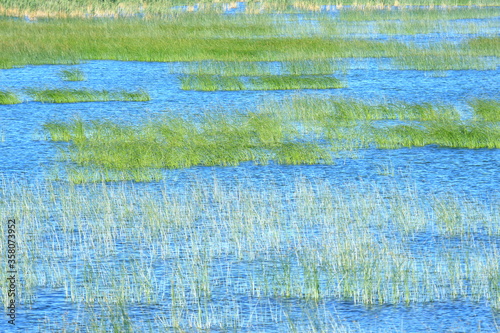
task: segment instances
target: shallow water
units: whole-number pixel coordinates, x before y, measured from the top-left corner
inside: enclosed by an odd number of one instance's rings
[[[278,99],[297,94],[299,91],[284,91],[198,92],[181,90],[177,75],[170,73],[178,64],[106,61],[91,61],[74,66],[30,66],[0,71],[0,89],[11,89],[23,96],[26,102],[16,105],[0,105],[0,137],[5,138],[0,143],[0,175],[5,178],[32,182],[46,179],[58,164],[58,144],[45,140],[41,128],[44,123],[54,120],[68,120],[76,116],[86,119],[108,119],[116,121],[136,122],[166,114],[188,116],[217,112],[228,112],[248,110],[268,99]],[[334,165],[288,166],[273,164],[258,166],[248,162],[237,167],[196,167],[188,169],[164,171],[165,181],[135,184],[135,188],[153,192],[165,187],[174,194],[190,186],[188,179],[210,184],[214,178],[229,187],[236,183],[265,189],[270,180],[286,192],[292,190],[296,179],[325,180],[334,187],[341,188],[347,184],[375,184],[381,187],[414,185],[423,195],[440,194],[450,192],[464,194],[472,199],[497,201],[500,184],[500,150],[479,149],[478,150],[430,147],[389,150],[368,149],[338,159]],[[317,322],[329,323],[334,322],[349,327],[354,331],[361,330],[370,332],[395,331],[421,332],[436,331],[497,331],[500,313],[483,300],[476,302],[460,300],[401,305],[386,305],[368,306],[327,298],[315,304],[292,298],[249,297],[243,292],[230,298],[222,292],[215,296],[206,315],[216,317],[224,316],[229,324],[236,308],[240,315],[235,330],[245,332],[265,332],[286,331],[286,325],[292,322],[305,329],[309,327],[307,321],[314,317]],[[500,70],[478,71],[474,70],[448,71],[443,75],[411,70],[380,70],[380,61],[390,68],[390,61],[386,59],[350,60],[351,69],[338,77],[347,83],[347,88],[329,90],[300,92],[331,96],[343,96],[367,99],[390,99],[412,102],[443,102],[452,104],[458,108],[464,118],[471,116],[467,101],[474,97],[499,98]],[[66,299],[62,288],[49,288],[37,291],[35,303],[18,307],[18,331],[27,331],[35,325],[42,331],[79,320],[93,312],[78,307]],[[128,89],[145,88],[153,99],[148,102],[115,102],[60,104],[46,104],[30,101],[23,93],[24,88],[45,86],[102,89]],[[130,316],[146,323],[154,316],[170,316],[168,304],[130,307]],[[87,82],[64,82],[58,76],[59,71],[76,66],[86,74]],[[231,268],[233,276],[232,283],[237,284],[238,278],[244,280],[247,267],[245,263],[234,261]],[[0,323],[0,331],[8,331],[10,328],[3,319]],[[431,243],[423,236],[421,248]],[[220,331],[225,329],[211,327],[207,331]],[[192,310],[192,319],[196,321],[196,308]],[[163,277],[160,265],[156,274]],[[222,266],[228,264],[226,259],[219,262]],[[73,269],[77,269],[79,263],[75,261]]]

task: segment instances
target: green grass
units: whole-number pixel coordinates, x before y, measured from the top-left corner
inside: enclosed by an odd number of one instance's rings
[[[61,70],[59,74],[60,77],[65,81],[85,81],[86,79],[84,72],[79,69],[70,69],[68,70]]]
[[[200,62],[194,61],[196,62],[188,62],[182,65],[180,69],[173,72],[189,75],[209,75],[232,76],[253,76],[270,75],[273,71],[271,63],[259,62],[222,61],[204,61]]]
[[[179,78],[181,85],[182,90],[210,91],[227,91],[244,90],[248,90],[248,87],[246,83],[242,78],[233,76],[226,76],[203,74],[197,75],[183,75]]]
[[[300,89],[335,89],[344,87],[343,83],[339,80],[333,77],[328,76],[312,75],[307,76],[295,75],[273,75],[254,77],[239,77],[202,74],[198,75],[185,75],[180,77],[181,89],[185,90],[208,91],[223,91],[246,90],[277,90]]]
[[[500,148],[500,127],[498,124],[481,122],[461,122],[439,121],[434,121],[412,125],[400,125],[383,129],[377,129],[374,133],[376,147],[380,148],[391,149],[402,147],[416,147],[430,145],[436,145],[442,147],[478,149],[481,148],[496,149]]]
[[[297,95],[281,101],[269,101],[252,111],[242,112],[230,111],[229,115],[206,116],[196,119],[185,119],[178,117],[169,117],[130,124],[107,121],[84,121],[78,118],[65,122],[48,122],[44,126],[50,140],[71,143],[62,147],[61,158],[77,166],[67,173],[74,182],[110,180],[130,180],[161,179],[161,173],[155,173],[155,169],[173,169],[197,166],[236,166],[245,162],[264,164],[272,162],[284,164],[332,164],[338,153],[366,148],[395,149],[403,147],[418,147],[430,145],[454,148],[500,148],[500,124],[488,121],[462,121],[456,109],[448,105],[422,103],[386,102],[364,102],[360,100]]]
[[[500,101],[491,99],[474,99],[469,102],[469,104],[473,109],[475,118],[480,120],[491,121],[500,121]]]
[[[344,88],[345,86],[341,81],[333,77],[329,76],[309,75],[311,76],[293,75],[272,75],[268,76],[254,77],[250,78],[250,83],[253,90],[275,90],[298,89],[333,89]]]
[[[22,102],[13,92],[9,91],[4,91],[0,90],[0,104],[6,105],[7,104],[18,104]]]
[[[37,64],[70,64],[84,60],[165,61],[275,61],[327,59],[334,57],[389,57],[399,55],[407,49],[404,43],[392,41],[383,42],[373,40],[351,39],[331,39],[320,36],[288,37],[270,31],[266,36],[260,37],[259,28],[263,25],[258,22],[254,28],[238,16],[236,19],[214,17],[192,17],[187,14],[169,19],[144,21],[136,19],[115,19],[87,20],[81,19],[40,21],[35,25],[22,21],[6,20],[0,21],[0,28],[4,33],[2,53],[0,59],[0,67],[7,68],[18,65]]]
[[[6,68],[31,64],[72,64],[87,60],[113,60],[134,61],[191,62],[181,69],[180,74],[235,76],[261,76],[278,74],[270,63],[275,61],[284,62],[282,74],[330,74],[338,68],[345,69],[344,64],[333,59],[352,58],[396,58],[398,68],[429,69],[491,69],[498,65],[498,61],[481,57],[499,57],[498,38],[485,36],[466,39],[459,46],[439,41],[436,46],[424,48],[395,40],[378,40],[371,38],[374,32],[385,32],[393,34],[422,33],[460,30],[464,33],[477,33],[475,25],[462,25],[453,21],[441,24],[425,21],[379,21],[373,26],[368,22],[356,23],[346,28],[330,17],[321,14],[309,16],[311,22],[300,23],[301,29],[282,18],[265,14],[255,15],[223,15],[211,13],[178,13],[168,15],[161,19],[142,20],[137,18],[95,19],[59,19],[38,21],[36,25],[20,20],[7,19],[0,21],[0,29],[4,32],[0,57],[0,68]],[[320,22],[318,27],[313,25],[314,20]],[[368,36],[362,39],[359,34]]]
[[[150,101],[150,96],[145,90],[130,91],[122,90],[112,91],[104,90],[82,89],[60,88],[62,89],[42,89],[30,88],[26,90],[27,94],[36,102],[49,103],[67,103],[90,102],[121,101]]]

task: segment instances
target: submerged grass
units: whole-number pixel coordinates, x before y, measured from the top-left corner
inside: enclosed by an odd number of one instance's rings
[[[70,69],[68,70],[62,70],[59,74],[60,77],[65,81],[85,81],[86,79],[84,72],[79,69]]]
[[[477,19],[494,18],[500,16],[500,9],[495,7],[488,8],[474,7],[447,7],[425,8],[414,7],[406,8],[397,8],[393,10],[385,9],[378,9],[372,8],[362,9],[355,7],[351,9],[343,9],[339,11],[339,16],[342,21],[389,21],[394,20],[403,21],[434,21],[439,20],[444,21],[466,19]]]
[[[121,101],[150,101],[150,96],[146,91],[141,89],[136,91],[117,90],[117,91],[86,89],[73,89],[69,88],[53,89],[42,89],[30,88],[26,90],[27,94],[36,102],[49,103],[67,103],[90,102]]]
[[[5,104],[3,105],[10,104],[18,104],[22,102],[16,95],[16,94],[10,91],[4,91],[0,90],[0,104]]]
[[[279,177],[232,179],[223,178],[205,179],[188,176],[183,183],[168,181],[146,188],[130,184],[112,185],[103,183],[70,187],[56,182],[39,184],[3,181],[0,187],[0,201],[8,203],[8,210],[0,210],[0,218],[6,220],[14,211],[20,222],[16,236],[19,247],[16,265],[22,271],[23,287],[18,302],[44,302],[37,297],[40,290],[57,292],[70,316],[80,320],[67,323],[56,315],[40,331],[70,330],[75,331],[200,331],[223,328],[227,331],[248,330],[248,323],[271,325],[278,330],[288,324],[268,315],[290,317],[294,327],[314,325],[315,330],[324,327],[324,322],[300,310],[301,306],[314,312],[322,308],[323,301],[332,300],[365,305],[420,305],[431,302],[453,303],[466,301],[496,310],[500,308],[500,293],[498,285],[500,275],[498,239],[500,232],[499,206],[496,197],[486,200],[448,190],[443,194],[429,195],[408,179],[409,185],[384,185],[359,182],[340,185],[327,179],[283,179]],[[6,229],[0,229],[0,251],[6,251]],[[0,288],[0,297],[7,306],[8,296],[5,288]],[[262,298],[274,298],[272,303],[262,305]],[[293,311],[283,314],[291,302],[295,305]],[[0,276],[4,280],[8,274],[2,269]],[[432,234],[432,242],[421,240]],[[342,312],[331,312],[343,316]]]

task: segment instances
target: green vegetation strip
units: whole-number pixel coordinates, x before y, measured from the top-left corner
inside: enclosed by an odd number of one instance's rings
[[[90,102],[121,101],[150,101],[150,96],[146,91],[142,90],[132,91],[120,90],[114,91],[86,89],[72,89],[68,88],[56,89],[39,89],[31,88],[26,90],[29,96],[36,102],[51,103],[67,103]]]
[[[108,121],[98,121],[86,122],[80,119],[64,122],[49,122],[44,126],[52,141],[72,142],[62,157],[74,163],[75,167],[69,171],[72,181],[78,182],[116,179],[132,179],[139,181],[161,178],[161,174],[153,170],[164,168],[186,168],[194,166],[235,166],[247,161],[263,165],[271,161],[282,164],[333,164],[335,155],[341,152],[363,148],[377,148],[388,149],[432,145],[455,148],[500,148],[500,123],[485,121],[461,121],[457,111],[450,106],[396,102],[388,103],[368,103],[357,100],[307,97],[298,96],[281,102],[268,102],[256,111],[243,114],[208,116],[193,120],[171,117],[134,124],[120,124]],[[489,111],[483,111],[496,105],[491,102],[474,100],[475,105],[481,104],[483,116]]]
[[[292,75],[271,75],[255,77],[241,77],[214,75],[199,74],[201,75],[189,75],[180,77],[181,85],[181,89],[186,90],[209,91],[253,90],[276,90],[299,89],[330,89],[343,88],[344,86],[341,81],[333,77],[329,76],[312,75],[308,76]]]
[[[352,37],[348,38],[341,34],[334,38],[328,30],[317,29],[312,26],[304,29],[317,31],[303,33],[294,25],[267,15],[223,15],[192,13],[183,13],[159,19],[146,20],[134,19],[63,19],[39,21],[34,24],[20,20],[0,20],[0,29],[3,33],[0,57],[0,68],[32,64],[71,64],[86,60],[163,61],[222,61],[233,62],[233,67],[222,70],[236,73],[243,70],[234,62],[285,61],[316,60],[347,58],[396,58],[415,57],[421,54],[445,58],[450,55],[452,60],[465,56],[466,62],[473,57],[500,57],[498,37],[480,37],[468,39],[457,45],[439,43],[430,51],[424,47],[393,40],[385,41]],[[323,64],[310,74],[328,74],[329,69]],[[251,71],[257,75],[267,75],[267,69],[257,66]],[[210,74],[227,75],[223,72],[195,72],[191,74]],[[322,17],[319,22],[332,22],[336,30],[336,23],[330,18]],[[373,28],[366,30],[373,35]],[[296,74],[293,68],[289,74]]]
[[[13,92],[9,91],[1,91],[0,89],[0,104],[17,104],[21,103],[21,101]]]

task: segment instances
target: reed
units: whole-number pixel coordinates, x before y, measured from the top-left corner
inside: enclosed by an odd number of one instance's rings
[[[150,99],[149,95],[146,91],[141,89],[136,91],[116,90],[118,91],[85,89],[73,89],[69,88],[53,89],[42,89],[30,88],[26,90],[27,94],[36,102],[49,103],[68,103],[91,102],[122,101],[149,101]]]

